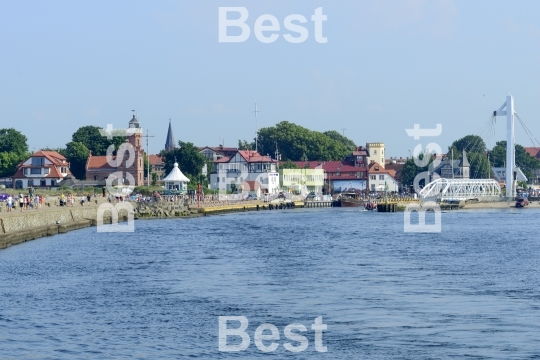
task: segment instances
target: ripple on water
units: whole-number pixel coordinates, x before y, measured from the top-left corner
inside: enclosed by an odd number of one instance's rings
[[[249,319],[248,333],[252,336],[258,324],[269,322],[281,329],[293,322],[310,326],[316,316],[322,316],[328,328],[323,337],[330,353],[320,354],[314,350],[312,330],[306,334],[311,344],[303,354],[288,354],[281,345],[275,353],[280,358],[465,358],[529,358],[540,356],[539,329],[540,289],[538,268],[540,253],[538,238],[530,224],[535,224],[540,211],[529,209],[511,217],[512,210],[446,212],[443,216],[443,231],[439,234],[403,234],[403,215],[353,211],[344,209],[306,209],[302,210],[234,214],[184,220],[139,221],[133,234],[97,233],[91,228],[34,241],[0,251],[1,294],[0,301],[0,347],[3,357],[53,359],[93,358],[98,359],[167,358],[227,358],[229,354],[217,353],[218,320],[219,315],[243,315]],[[246,352],[234,355],[246,358],[266,357],[252,343]]]

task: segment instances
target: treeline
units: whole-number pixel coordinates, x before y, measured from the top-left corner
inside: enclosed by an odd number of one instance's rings
[[[355,148],[355,143],[351,140],[335,131],[317,132],[286,121],[282,121],[274,126],[259,129],[257,147],[259,152],[263,155],[271,155],[273,158],[277,147],[283,161],[305,161],[316,160],[320,161],[341,160]],[[251,142],[239,140],[239,149],[255,149],[255,141]]]

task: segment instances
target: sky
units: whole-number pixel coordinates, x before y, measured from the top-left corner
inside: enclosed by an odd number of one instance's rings
[[[483,135],[489,147],[506,138],[504,117],[491,126],[490,114],[504,103],[508,92],[514,96],[517,114],[540,140],[540,119],[536,107],[540,94],[540,1],[459,0],[431,0],[249,1],[245,0],[75,1],[0,1],[0,128],[13,127],[27,136],[30,150],[64,146],[79,127],[87,125],[125,127],[136,109],[142,128],[150,133],[150,153],[157,153],[164,148],[170,117],[175,139],[203,146],[237,146],[239,139],[253,139],[256,128],[254,106],[258,103],[257,127],[268,127],[285,120],[317,131],[336,130],[363,146],[367,142],[385,142],[387,156],[406,157],[419,144],[437,143],[443,150],[454,140],[469,134]],[[245,22],[252,31],[245,42],[229,43],[219,42],[219,7],[244,7],[249,15]],[[261,43],[254,34],[255,19],[266,14],[273,15],[280,23],[279,38],[273,43]],[[285,41],[284,19],[293,13],[306,17],[307,40],[297,44]],[[415,140],[404,131],[417,123],[425,129],[442,123],[442,135]],[[317,43],[312,15],[319,6],[328,19],[322,23],[322,35],[328,39],[326,43]],[[525,146],[535,146],[518,123],[516,127],[516,141]],[[240,28],[230,28],[228,35],[239,35]],[[229,19],[238,18],[239,14],[229,13]]]

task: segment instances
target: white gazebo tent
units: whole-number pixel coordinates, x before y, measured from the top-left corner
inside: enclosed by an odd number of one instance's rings
[[[183,193],[187,193],[187,183],[191,181],[181,172],[178,166],[178,163],[175,162],[172,170],[163,180],[166,190],[177,190]]]

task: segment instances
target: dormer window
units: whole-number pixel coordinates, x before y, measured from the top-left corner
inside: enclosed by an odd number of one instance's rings
[[[379,167],[377,166],[375,166],[375,171],[379,171]]]

